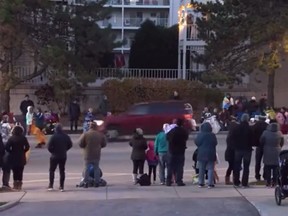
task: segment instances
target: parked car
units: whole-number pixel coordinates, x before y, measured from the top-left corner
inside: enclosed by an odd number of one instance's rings
[[[118,115],[111,115],[106,118],[104,122],[101,126],[101,130],[105,132],[109,138],[116,138],[122,135],[130,135],[133,133],[134,129],[138,127],[142,128],[145,134],[153,135],[161,131],[164,123],[172,123],[173,119],[180,118],[185,119],[184,127],[191,131],[193,127],[192,126],[193,110],[192,105],[183,101],[168,100],[170,101],[147,102],[143,103],[139,103],[132,106],[125,112]]]

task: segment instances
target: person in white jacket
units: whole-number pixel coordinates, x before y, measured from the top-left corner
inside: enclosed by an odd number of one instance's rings
[[[34,113],[33,112],[33,108],[32,106],[28,106],[27,109],[26,118],[27,134],[28,135],[30,135],[31,134],[31,130],[32,126]]]

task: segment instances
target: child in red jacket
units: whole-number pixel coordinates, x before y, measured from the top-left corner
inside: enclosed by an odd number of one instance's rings
[[[148,144],[148,150],[146,152],[146,159],[148,164],[149,170],[149,177],[151,182],[151,175],[153,171],[153,183],[155,183],[156,179],[156,171],[158,163],[158,158],[155,153],[154,148],[154,141],[149,141]]]

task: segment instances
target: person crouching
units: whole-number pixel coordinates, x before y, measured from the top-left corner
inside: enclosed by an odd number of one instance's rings
[[[80,140],[80,142],[79,147],[83,149],[84,155],[84,187],[87,188],[89,183],[90,175],[89,176],[90,170],[90,166],[93,165],[94,169],[94,187],[99,187],[100,179],[100,170],[99,165],[101,153],[101,149],[105,147],[106,147],[106,140],[105,136],[101,132],[97,131],[97,124],[94,122],[90,122],[89,126],[89,130],[81,135]]]

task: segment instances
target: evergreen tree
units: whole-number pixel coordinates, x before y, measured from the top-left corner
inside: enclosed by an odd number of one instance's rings
[[[131,47],[129,59],[129,68],[135,68],[168,69],[175,69],[179,66],[177,65],[178,57],[178,27],[174,26],[169,28],[165,28],[160,26],[156,26],[152,21],[148,20],[142,24],[140,28],[135,35],[134,40]]]

